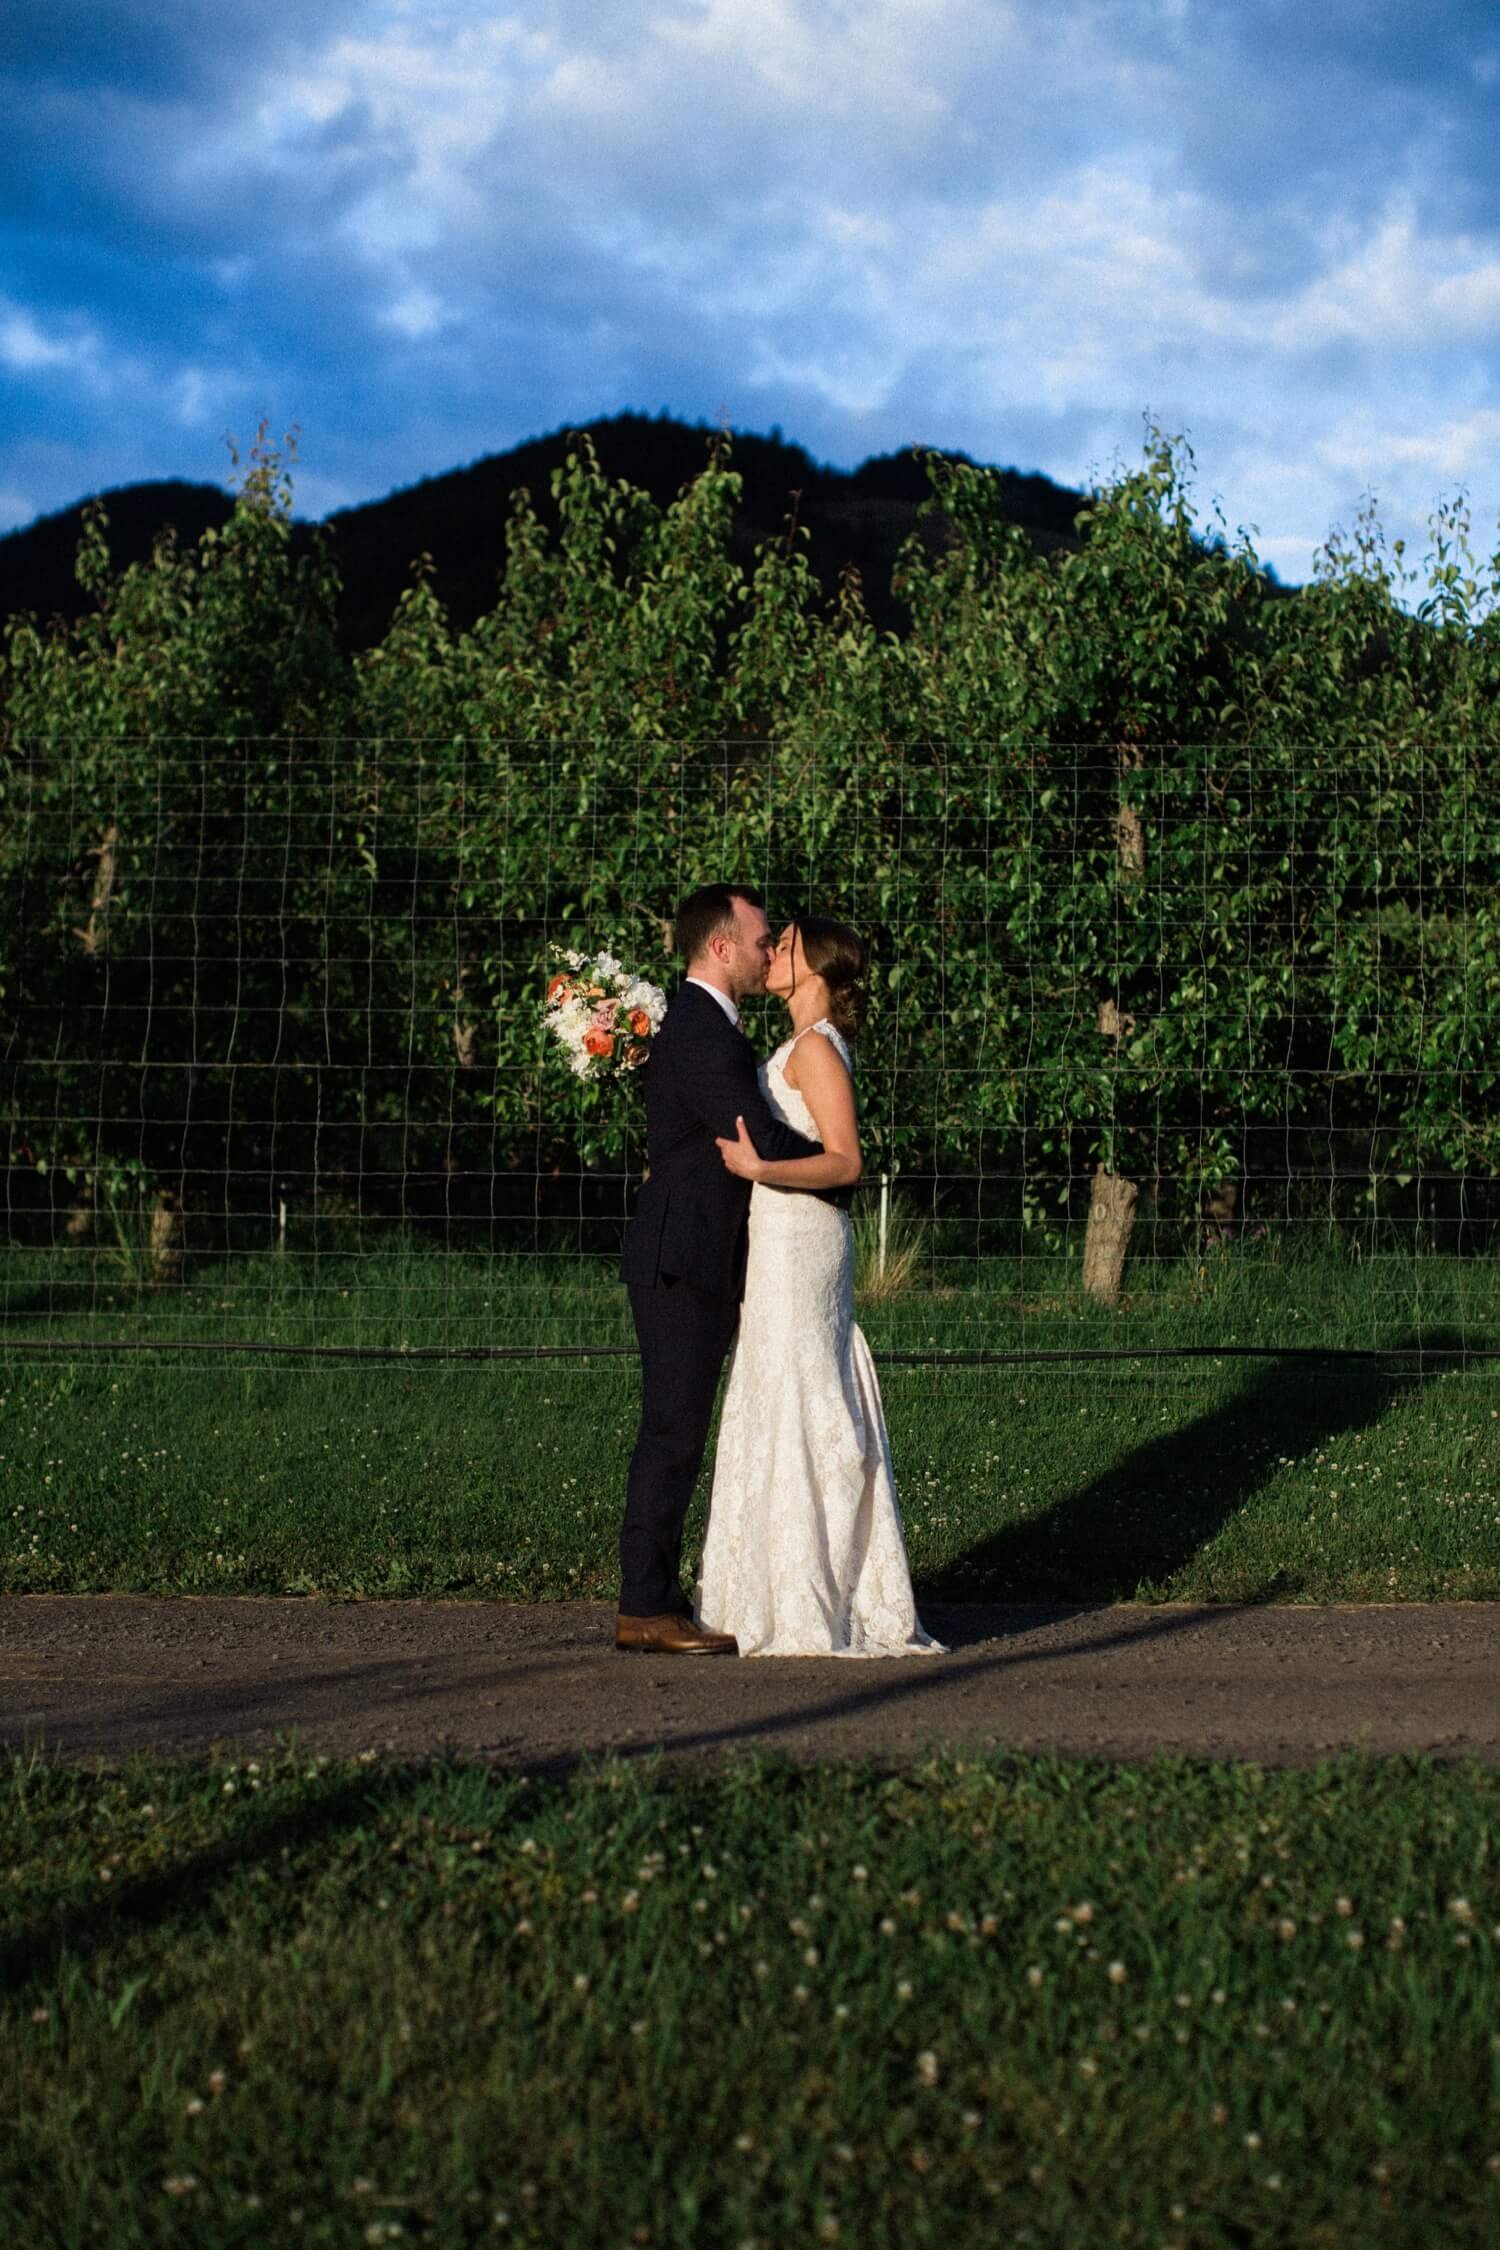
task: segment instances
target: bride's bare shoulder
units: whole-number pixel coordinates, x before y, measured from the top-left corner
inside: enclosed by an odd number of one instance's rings
[[[842,1042],[831,1024],[821,1023],[807,1028],[806,1033],[797,1035],[782,1065],[782,1075],[795,1090],[806,1091],[797,1067],[804,1057],[811,1057],[811,1081],[815,1084],[829,1069],[848,1070],[848,1058]]]

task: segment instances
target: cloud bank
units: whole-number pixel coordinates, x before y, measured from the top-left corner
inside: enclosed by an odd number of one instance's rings
[[[1288,579],[1307,576],[1318,544],[1374,490],[1387,528],[1421,554],[1431,504],[1466,485],[1488,553],[1500,504],[1500,177],[1491,157],[1500,91],[1500,24],[1480,5],[1314,10],[1282,0],[1055,0],[1051,10],[981,0],[558,0],[507,10],[459,0],[261,0],[246,19],[170,0],[11,0],[3,75],[12,130],[0,155],[0,524],[142,475],[226,476],[225,432],[301,425],[298,512],[317,514],[564,424],[630,407],[785,432],[836,465],[919,441],[1081,482],[1138,453],[1144,413],[1192,437],[1201,489]]]

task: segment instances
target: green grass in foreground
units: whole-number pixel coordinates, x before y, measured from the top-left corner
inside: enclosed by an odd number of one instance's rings
[[[675,2246],[996,2242],[1034,2245],[1487,2244],[1500,2229],[1499,1773],[1413,1761],[1336,1763],[1316,1770],[941,1759],[902,1775],[746,1761],[694,1779],[610,1763],[563,1781],[301,1759],[286,1751],[260,1764],[134,1764],[112,1778],[14,1760],[0,1782],[0,2214],[7,2238],[70,2245],[414,2242]]]
[[[85,1272],[58,1253],[10,1260],[0,1341],[0,1586],[11,1589],[609,1598],[639,1383],[633,1360],[469,1364],[110,1358],[39,1360],[3,1348],[20,1335],[253,1336],[338,1343],[610,1342],[630,1335],[625,1293],[603,1269],[436,1255],[335,1265],[247,1259],[171,1295],[70,1304],[56,1275]],[[1500,1597],[1500,1370],[1408,1361],[1398,1370],[1280,1360],[1155,1362],[1142,1358],[1102,1365],[880,1370],[918,1593],[952,1599],[1387,1600]],[[874,1351],[1077,1344],[1483,1341],[1500,1309],[1500,1284],[1485,1263],[1405,1260],[1373,1274],[1322,1264],[1166,1268],[1157,1288],[1111,1315],[1080,1299],[1075,1273],[991,1272],[971,1287],[922,1289],[859,1310]],[[702,1530],[708,1468],[688,1530],[688,1569]]]

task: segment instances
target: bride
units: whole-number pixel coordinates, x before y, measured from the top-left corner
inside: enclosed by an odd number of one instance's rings
[[[862,1170],[849,1057],[864,1014],[867,947],[853,931],[832,920],[805,917],[786,925],[772,959],[764,988],[785,1000],[794,1030],[757,1073],[768,1104],[781,1121],[823,1143],[823,1156],[763,1162],[739,1119],[736,1139],[716,1141],[728,1170],[752,1182],[745,1291],[726,1383],[694,1616],[701,1626],[735,1635],[741,1655],[874,1657],[946,1652],[918,1623],[897,1505],[893,1468],[874,1364],[853,1312],[852,1232],[847,1211],[801,1189],[853,1184]]]

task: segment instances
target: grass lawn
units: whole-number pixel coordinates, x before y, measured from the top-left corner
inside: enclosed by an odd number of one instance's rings
[[[315,1761],[287,1749],[260,1764],[136,1765],[110,1778],[13,1759],[0,1778],[0,2213],[6,2237],[54,2245],[478,2242],[620,2246],[1021,2244],[1222,2245],[1491,2244],[1499,2232],[1500,1772],[1349,1759],[1315,1770],[938,1759],[907,1774],[744,1761],[694,1779],[606,1763],[565,1779]]]
[[[1500,1340],[1500,1269],[1480,1260],[1142,1262],[1142,1285],[1111,1313],[1087,1304],[1071,1266],[947,1260],[901,1296],[859,1305],[878,1359],[918,1592],[949,1598],[1280,1600],[1494,1598],[1500,1594],[1500,1364],[1418,1360],[1413,1347]],[[304,1360],[180,1354],[178,1342],[226,1339],[447,1348],[552,1342],[609,1346],[630,1340],[628,1303],[606,1265],[424,1254],[236,1259],[159,1296],[132,1290],[105,1254],[10,1252],[0,1279],[0,1587],[39,1589],[608,1597],[639,1389],[628,1357],[509,1362]],[[1396,1365],[1146,1357],[1155,1346],[1391,1345],[1413,1354]],[[901,1365],[893,1353],[1106,1347],[1141,1355],[1113,1361],[990,1367]],[[153,1339],[173,1347],[159,1354],[26,1353],[24,1342]],[[689,1557],[701,1535],[707,1469],[689,1529]]]

